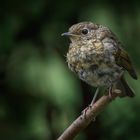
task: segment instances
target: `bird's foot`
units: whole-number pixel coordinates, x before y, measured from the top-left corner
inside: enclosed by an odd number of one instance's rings
[[[116,89],[112,90],[112,85],[109,89],[109,96],[110,100],[113,100],[113,93],[120,94],[121,92],[121,90],[120,89]]]
[[[85,108],[82,112],[82,115],[81,120],[82,118],[86,119],[87,118],[87,114],[86,114],[88,110],[92,108],[92,104],[91,104]],[[92,121],[96,121],[96,117],[93,117]]]
[[[83,117],[86,118],[86,114],[89,109],[91,109],[94,104],[96,100],[96,98],[99,92],[99,88],[97,88],[93,98],[91,104],[86,107],[82,112]],[[96,118],[92,119],[95,120],[95,119]]]
[[[86,118],[87,111],[92,108],[92,104],[88,105],[82,112],[83,113],[81,113],[84,118]]]

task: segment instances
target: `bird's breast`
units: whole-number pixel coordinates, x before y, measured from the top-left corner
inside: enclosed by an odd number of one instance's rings
[[[67,60],[69,68],[76,73],[77,73],[78,77],[89,84],[93,86],[99,86],[110,85],[112,81],[114,81],[119,77],[122,70],[119,66],[116,65],[114,57],[109,51],[105,50],[100,42],[96,42],[94,45],[82,46],[71,46],[67,54]]]
[[[67,61],[70,66],[71,69],[72,65],[74,67],[76,71],[81,68],[84,68],[85,69],[90,67],[90,65],[95,64],[97,64],[101,62],[99,61],[103,61],[104,57],[104,49],[101,44],[100,42],[92,43],[94,42],[89,42],[88,44],[80,45],[82,46],[78,45],[80,46],[73,44],[72,43],[67,54]]]

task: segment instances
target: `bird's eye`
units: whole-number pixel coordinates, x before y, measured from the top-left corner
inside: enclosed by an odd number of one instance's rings
[[[83,32],[81,33],[85,35],[88,34],[89,30],[88,32],[88,29],[84,29],[80,32]]]

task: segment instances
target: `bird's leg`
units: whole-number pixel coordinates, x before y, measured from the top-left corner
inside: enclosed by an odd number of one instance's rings
[[[109,88],[109,98],[112,99],[112,94],[113,94],[112,90],[113,86],[111,85]]]
[[[97,88],[94,95],[92,100],[89,106],[85,108],[82,112],[83,116],[86,117],[86,113],[88,109],[90,109],[95,102],[97,96],[99,92],[99,88]]]
[[[90,106],[92,106],[95,102],[97,96],[99,92],[99,86],[96,90],[91,103]]]

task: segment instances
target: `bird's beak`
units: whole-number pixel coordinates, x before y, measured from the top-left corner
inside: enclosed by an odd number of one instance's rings
[[[61,36],[71,36],[73,35],[69,32],[64,32],[66,33],[62,33]]]
[[[79,35],[74,34],[70,32],[64,32],[66,33],[62,33],[61,36],[68,36],[79,37]]]

